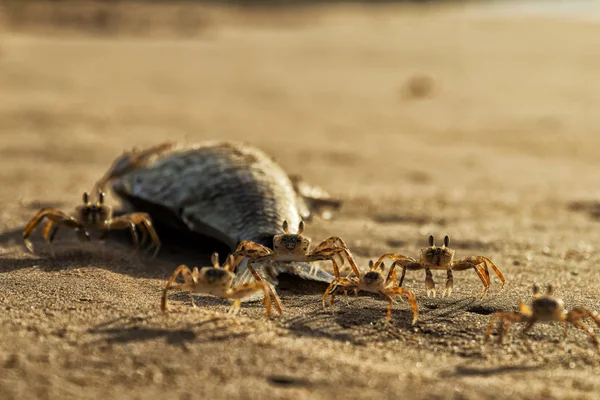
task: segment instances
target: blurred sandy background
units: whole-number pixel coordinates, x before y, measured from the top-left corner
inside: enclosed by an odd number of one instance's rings
[[[480,2],[385,5],[344,4],[315,7],[225,7],[213,4],[69,3],[2,2],[0,12],[0,399],[114,398],[195,398],[352,399],[598,398],[600,359],[584,333],[571,330],[564,346],[558,343],[563,330],[557,324],[535,327],[530,335],[535,353],[530,355],[518,340],[481,350],[482,335],[492,312],[516,310],[518,298],[529,299],[532,282],[555,283],[568,308],[585,305],[600,311],[598,272],[600,165],[600,28],[591,9],[574,14],[521,12]],[[493,259],[507,277],[506,289],[497,296],[498,280],[493,275],[490,296],[481,301],[471,297],[482,285],[473,272],[455,273],[455,292],[450,299],[425,299],[422,273],[408,273],[406,286],[417,293],[423,319],[411,329],[407,303],[395,305],[391,325],[384,325],[386,301],[368,295],[336,301],[333,314],[321,311],[322,286],[283,278],[280,290],[285,316],[268,321],[259,303],[245,304],[240,317],[226,316],[227,301],[198,296],[198,309],[191,309],[185,295],[173,295],[168,317],[159,314],[160,289],[179,262],[208,264],[206,244],[193,244],[184,252],[166,247],[157,259],[132,258],[128,242],[116,240],[80,246],[72,232],[58,233],[55,259],[51,259],[37,235],[38,255],[27,254],[21,239],[22,228],[40,207],[51,206],[68,212],[122,150],[169,140],[193,142],[217,138],[247,141],[274,156],[287,170],[323,187],[345,202],[333,220],[314,219],[305,230],[315,243],[333,234],[342,236],[364,268],[369,260],[390,251],[416,256],[430,234],[449,235],[458,257],[482,254]],[[446,274],[436,273],[436,283],[442,287]]]

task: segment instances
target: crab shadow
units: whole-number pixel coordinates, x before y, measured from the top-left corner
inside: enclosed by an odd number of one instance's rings
[[[399,339],[408,339],[414,331],[411,325],[413,314],[408,304],[393,307],[391,321],[386,322],[387,303],[376,296],[367,293],[347,301],[341,298],[334,302],[333,307],[327,306],[325,310],[321,306],[320,297],[310,296],[294,299],[294,307],[301,311],[298,315],[284,320],[282,324],[291,334],[301,337],[322,337],[337,341],[350,343],[354,345],[363,345],[376,342],[387,342]]]
[[[325,380],[320,380],[308,379],[299,377],[282,375],[275,374],[267,377],[267,380],[271,385],[280,387],[289,388],[295,387],[296,388],[310,388],[323,387],[330,386],[330,383]]]
[[[540,366],[538,365],[504,365],[492,367],[485,367],[479,368],[468,365],[459,365],[451,372],[442,373],[442,377],[446,378],[450,378],[470,376],[487,377],[510,373],[532,371],[539,370]]]
[[[411,325],[412,313],[408,302],[400,302],[393,307],[391,321],[386,323],[385,318],[387,303],[383,301],[379,306],[375,295],[372,303],[366,302],[361,306],[355,301],[345,305],[342,300],[334,313],[335,322],[337,326],[351,331],[358,331],[362,336],[358,341],[364,343],[375,340],[379,342],[384,342],[392,340],[410,341],[414,339],[414,334],[431,345],[446,345],[449,339],[460,341],[473,344],[456,355],[467,357],[480,357],[480,349],[478,345],[483,333],[479,325],[472,322],[476,320],[481,324],[487,324],[488,316],[501,308],[493,301],[488,301],[475,297],[471,297],[455,299],[440,299],[418,298],[419,310],[419,318],[415,325]],[[364,336],[365,327],[370,333]]]
[[[283,272],[277,276],[278,285],[277,286],[277,291],[282,297],[288,295],[295,296],[299,294],[305,295],[318,294],[322,295],[327,288],[329,284],[321,281],[308,280]]]
[[[408,302],[400,300],[393,306],[391,320],[386,322],[387,302],[377,295],[362,292],[357,296],[338,296],[332,307],[328,304],[324,311],[321,305],[321,297],[309,296],[295,297],[293,306],[299,310],[305,310],[301,314],[285,320],[283,326],[297,336],[325,337],[333,340],[351,343],[355,345],[364,345],[374,342],[387,342],[395,340],[409,341],[414,336],[415,332],[429,340],[446,340],[449,335],[458,339],[478,340],[481,335],[480,329],[471,322],[475,318],[484,319],[499,309],[497,304],[474,297],[453,299],[425,298],[418,298],[419,310],[419,318],[415,325],[411,325],[413,314]]]
[[[587,214],[589,218],[596,220],[600,220],[600,202],[594,201],[574,201],[568,204],[568,210],[575,212],[582,212]]]
[[[309,314],[305,314],[286,319],[282,324],[292,335],[299,337],[318,337],[346,343],[350,343],[354,345],[365,345],[372,342],[379,341],[392,341],[394,337],[386,335],[384,331],[386,327],[371,315],[371,320],[374,321],[372,325],[347,325],[347,318],[352,318],[356,314],[344,311],[333,314],[330,312],[321,311]],[[340,322],[340,316],[342,316],[342,322]]]
[[[47,244],[35,232],[32,238],[35,254],[31,254],[24,245],[21,228],[0,233],[0,246],[17,246],[19,250],[0,255],[0,272],[36,267],[44,271],[53,271],[86,266],[93,266],[137,277],[166,279],[171,274],[177,265],[184,264],[191,266],[210,266],[210,256],[215,250],[223,261],[230,250],[226,245],[212,238],[206,237],[190,232],[181,232],[158,224],[157,229],[163,245],[154,259],[144,248],[138,249],[133,247],[130,231],[111,231],[109,236],[104,240],[98,240],[99,232],[91,232],[92,241],[83,243],[78,241],[74,232],[67,229],[59,230],[52,245],[54,255]]]
[[[0,233],[0,245],[13,245],[18,244],[24,249],[25,247],[23,243],[23,229],[15,229]]]
[[[222,328],[224,326],[217,324],[224,319],[216,317],[196,323],[186,323],[186,327],[173,329],[147,326],[149,318],[134,318],[118,318],[101,323],[92,328],[88,329],[89,334],[103,336],[86,344],[90,346],[96,346],[101,343],[112,344],[125,344],[139,342],[144,342],[162,339],[168,344],[173,346],[184,347],[189,343],[211,343],[225,341],[229,341],[238,338],[243,338],[248,336],[251,332],[229,333]]]
[[[493,300],[483,299],[477,296],[470,296],[453,299],[454,298],[431,298],[425,297],[420,300],[421,308],[421,315],[425,316],[427,321],[433,322],[441,319],[453,317],[460,313],[466,312],[484,316],[490,315],[496,312],[501,311],[502,307]]]
[[[223,313],[226,313],[233,302],[232,299],[221,298],[205,294],[193,294],[193,306],[191,304],[189,292],[178,292],[168,296],[168,302],[177,302],[177,304],[187,307],[197,307],[203,309],[215,309],[215,307],[224,307]],[[243,302],[241,306],[245,309],[258,310],[264,310],[265,308],[263,298],[251,301]]]

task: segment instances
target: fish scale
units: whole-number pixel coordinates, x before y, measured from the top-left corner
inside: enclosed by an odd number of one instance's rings
[[[301,219],[298,205],[299,199],[288,176],[277,163],[258,149],[233,143],[208,143],[177,149],[164,153],[153,164],[134,171],[113,182],[113,191],[125,200],[129,197],[145,200],[173,211],[194,231],[201,233],[216,231],[220,232],[219,238],[233,248],[242,240],[250,240],[272,247],[271,239],[273,235],[281,233],[281,225],[285,219],[294,227]]]

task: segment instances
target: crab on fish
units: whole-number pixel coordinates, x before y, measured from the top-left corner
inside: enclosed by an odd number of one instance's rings
[[[564,326],[564,332],[563,341],[567,338],[569,324],[586,332],[590,338],[595,347],[600,351],[600,343],[593,330],[580,320],[584,318],[591,318],[599,328],[600,326],[600,315],[596,312],[583,307],[577,307],[572,309],[568,312],[564,310],[564,304],[562,300],[553,296],[553,286],[548,284],[546,292],[543,296],[538,286],[534,284],[533,289],[534,300],[531,302],[531,306],[527,306],[523,301],[519,301],[519,312],[499,312],[493,315],[486,330],[484,338],[484,344],[488,341],[491,336],[495,321],[498,322],[498,343],[502,343],[504,335],[508,334],[511,324],[514,322],[527,323],[522,332],[522,337],[529,348],[529,342],[525,336],[537,322],[549,322],[554,321],[561,322]]]
[[[29,222],[24,229],[23,236],[26,247],[33,253],[33,245],[29,237],[44,219],[48,220],[41,235],[49,246],[53,256],[52,243],[60,226],[75,230],[80,241],[91,241],[87,230],[91,229],[104,230],[104,237],[110,230],[123,229],[130,229],[133,242],[136,248],[145,242],[149,234],[155,248],[153,256],[158,253],[161,243],[154,229],[150,216],[145,213],[134,213],[113,217],[112,207],[104,204],[105,193],[99,191],[95,202],[90,201],[90,197],[87,192],[83,193],[83,204],[76,207],[74,215],[70,215],[56,209],[48,208],[41,209]],[[135,228],[139,229],[143,236],[140,242]]]
[[[290,232],[287,220],[284,220],[282,227],[284,233],[273,236],[273,250],[261,244],[245,240],[240,242],[236,250],[233,254],[236,258],[236,267],[244,257],[248,257],[248,262],[247,267],[257,281],[263,280],[252,266],[255,263],[267,261],[290,262],[306,262],[311,263],[317,261],[322,261],[331,260],[333,265],[335,276],[339,276],[339,266],[335,259],[336,257],[340,258],[342,263],[344,262],[343,255],[347,259],[354,272],[359,273],[354,260],[349,249],[341,238],[334,236],[327,238],[310,251],[311,240],[309,237],[302,235],[305,225],[303,221],[300,221],[296,233]]]
[[[463,258],[458,260],[454,260],[455,249],[449,249],[449,236],[445,236],[443,246],[435,246],[433,234],[429,238],[429,243],[430,247],[425,247],[420,250],[420,256],[419,260],[406,256],[398,254],[390,253],[382,255],[375,264],[376,268],[386,257],[395,260],[395,264],[402,267],[402,273],[399,284],[400,288],[402,286],[405,276],[407,270],[415,271],[425,269],[426,276],[425,281],[427,296],[433,295],[435,297],[436,291],[431,270],[447,270],[447,278],[445,288],[442,293],[442,297],[451,294],[453,287],[453,271],[463,271],[473,269],[480,279],[484,287],[481,293],[484,296],[490,288],[490,277],[488,266],[494,271],[502,283],[500,290],[501,292],[505,283],[505,279],[503,275],[493,262],[489,258],[482,256],[474,256]]]
[[[205,267],[199,270],[196,266],[191,270],[185,265],[181,265],[177,268],[168,281],[163,293],[161,300],[161,309],[164,313],[167,308],[167,292],[170,290],[183,290],[188,291],[193,307],[196,307],[192,295],[194,293],[207,294],[222,298],[230,299],[234,300],[229,312],[235,314],[239,313],[240,307],[241,299],[262,291],[267,315],[270,317],[272,313],[271,302],[271,296],[273,296],[273,302],[278,313],[282,313],[279,297],[267,282],[253,282],[231,288],[235,275],[232,271],[234,267],[234,258],[231,254],[222,266],[219,263],[218,253],[214,252],[211,257],[212,267]],[[174,283],[180,274],[186,283],[180,284]]]
[[[406,296],[409,301],[413,313],[412,326],[416,323],[419,314],[418,307],[414,294],[409,290],[399,287],[394,262],[384,279],[383,271],[386,265],[382,262],[376,265],[370,259],[369,264],[370,271],[361,276],[358,270],[354,271],[355,276],[343,278],[339,276],[339,271],[336,271],[336,277],[327,288],[322,298],[322,305],[325,310],[326,297],[330,296],[330,305],[332,307],[336,293],[343,292],[346,296],[348,291],[353,290],[356,296],[359,291],[364,291],[379,294],[385,297],[388,301],[388,308],[386,317],[386,321],[390,321],[391,317],[392,306],[394,302],[394,298],[398,296]]]

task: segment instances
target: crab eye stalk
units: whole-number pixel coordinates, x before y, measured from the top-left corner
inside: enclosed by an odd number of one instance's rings
[[[105,193],[101,191],[99,191],[98,194],[98,205],[102,205],[104,201]]]
[[[219,268],[219,257],[217,252],[213,252],[211,255],[211,262],[214,268]]]
[[[444,239],[444,246],[447,247],[449,246],[449,237],[447,234]]]
[[[369,268],[372,268],[374,264],[373,260],[369,260]]]
[[[554,289],[552,284],[548,284],[547,287],[546,291],[546,295],[550,296],[554,293],[553,292]]]
[[[89,194],[86,192],[84,192],[82,197],[83,203],[87,205],[89,202]]]
[[[299,222],[298,228],[297,235],[301,235],[305,227],[304,221],[300,221],[300,224]]]
[[[235,257],[231,254],[227,257],[226,264],[227,268],[233,268],[235,264]]]
[[[429,245],[432,247],[434,247],[434,236],[432,235],[430,235],[429,240]]]
[[[535,284],[533,286],[533,294],[535,295],[539,294],[540,291],[538,286],[539,285]]]
[[[284,233],[287,234],[289,233],[289,225],[287,220],[284,220],[282,226]]]

